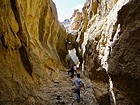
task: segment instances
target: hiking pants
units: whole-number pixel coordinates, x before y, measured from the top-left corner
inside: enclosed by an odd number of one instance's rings
[[[76,99],[79,100],[80,100],[80,89],[76,89]]]
[[[74,71],[71,71],[71,78],[75,77],[74,76]]]

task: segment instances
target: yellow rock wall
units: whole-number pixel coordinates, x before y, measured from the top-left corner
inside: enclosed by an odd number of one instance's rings
[[[57,14],[56,9],[54,3],[50,0],[1,0],[0,3],[0,83],[0,103],[4,105],[12,105],[10,104],[18,105],[22,103],[27,105],[37,104],[45,102],[45,99],[41,99],[40,94],[37,94],[42,85],[49,85],[52,81],[56,81],[59,74],[59,70],[63,70],[62,62],[65,63],[64,59],[67,53],[65,43],[66,37],[66,33],[63,27],[59,25],[57,18]]]
[[[82,14],[79,10],[79,9],[75,10],[74,11],[74,12],[70,20],[71,21],[70,24],[70,28],[69,26],[70,30],[78,30],[79,27],[81,23],[82,18]]]

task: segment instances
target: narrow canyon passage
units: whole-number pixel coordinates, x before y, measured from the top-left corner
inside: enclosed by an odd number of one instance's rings
[[[75,9],[71,17],[62,21],[58,21],[58,11],[55,4],[56,0],[0,0],[0,105],[73,105],[140,105],[140,4],[139,0],[86,0],[81,9]],[[81,88],[81,101],[78,103],[75,99],[74,86],[73,82],[76,77],[76,75],[71,79],[67,72],[72,63],[78,66],[78,70],[85,85],[86,89]],[[63,3],[58,2],[63,6],[66,6],[66,11],[68,7]],[[74,3],[79,0],[74,0]]]

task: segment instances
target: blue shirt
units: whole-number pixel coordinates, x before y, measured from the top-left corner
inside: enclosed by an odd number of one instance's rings
[[[74,82],[76,89],[80,89],[80,85],[83,83],[81,79],[79,78],[75,78]]]

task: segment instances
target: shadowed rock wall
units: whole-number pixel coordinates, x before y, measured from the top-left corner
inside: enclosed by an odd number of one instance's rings
[[[136,0],[130,0],[130,2],[126,5],[122,7],[118,14],[118,19],[117,24],[120,24],[120,31],[118,36],[119,38],[119,40],[115,42],[112,48],[111,57],[108,62],[109,66],[109,73],[111,76],[113,80],[115,89],[117,89],[115,91],[118,104],[119,105],[129,105],[127,104],[134,105],[138,105],[140,102],[140,65],[140,35],[140,2],[139,2]]]
[[[62,70],[63,68],[61,61],[64,63],[64,60],[67,53],[65,43],[66,38],[66,34],[65,29],[61,26],[59,24],[57,17],[56,9],[54,3],[50,0],[1,0],[0,3],[0,83],[0,104],[5,105],[12,105],[10,104],[19,105],[25,105],[39,104],[43,104],[47,103],[43,97],[38,91],[44,85],[49,85],[52,81],[56,81],[56,80],[59,75],[59,70]]]

